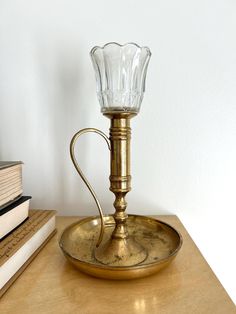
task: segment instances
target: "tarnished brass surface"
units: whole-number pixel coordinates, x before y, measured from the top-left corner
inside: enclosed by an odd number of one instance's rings
[[[100,216],[100,221],[97,217],[92,220],[80,222],[78,226],[78,238],[76,241],[69,236],[65,242],[65,235],[61,246],[66,256],[83,271],[99,277],[110,278],[116,278],[115,266],[119,268],[118,274],[122,273],[124,278],[137,277],[141,277],[156,271],[168,263],[173,257],[173,253],[176,248],[171,247],[169,252],[169,245],[173,244],[173,238],[167,236],[171,234],[168,230],[172,230],[172,235],[177,233],[173,233],[173,229],[158,225],[157,231],[163,230],[167,241],[166,246],[161,244],[159,237],[156,230],[151,228],[152,223],[156,226],[157,222],[153,222],[148,218],[140,216],[128,216],[126,212],[127,203],[125,199],[126,195],[131,189],[130,152],[131,131],[130,120],[136,113],[127,111],[121,112],[111,111],[103,114],[111,120],[109,139],[102,131],[92,128],[84,129],[76,133],[72,139],[70,147],[70,152],[72,160],[77,171],[89,189],[97,205]],[[88,132],[93,132],[97,133],[103,137],[107,143],[110,153],[110,190],[114,193],[115,197],[114,205],[115,209],[114,215],[104,218],[100,204],[94,191],[82,172],[76,160],[74,150],[75,144],[79,136]],[[155,248],[155,259],[150,263],[152,247]],[[82,255],[72,255],[76,252],[85,254],[83,260]],[[86,225],[90,225],[89,233],[86,231]],[[165,258],[161,255],[165,251]],[[84,251],[84,243],[87,250]],[[68,234],[67,230],[64,234]]]
[[[126,223],[129,236],[132,241],[141,245],[147,253],[147,257],[137,265],[129,266],[123,266],[123,261],[117,256],[113,255],[113,260],[109,265],[105,265],[99,262],[95,257],[96,245],[99,236],[101,219],[98,217],[89,217],[71,225],[64,230],[59,243],[62,250],[67,259],[81,271],[96,277],[120,280],[144,277],[155,273],[170,263],[177,254],[182,244],[182,239],[180,235],[175,229],[163,222],[145,216],[129,215]],[[114,220],[113,216],[104,216],[105,223],[111,226],[106,228],[101,247],[111,240],[114,229]]]
[[[130,148],[131,134],[130,119],[136,114],[133,112],[111,112],[113,111],[104,113],[111,121],[109,136],[110,142],[110,189],[115,195],[114,207],[115,207],[114,219],[115,225],[108,241],[99,247],[95,252],[95,258],[102,263],[108,265],[114,265],[130,266],[138,264],[145,260],[147,257],[147,251],[139,242],[135,241],[130,237],[126,223],[127,217],[126,211],[127,203],[125,199],[126,195],[131,189],[130,157]],[[114,256],[117,256],[119,260],[114,263]]]
[[[105,222],[104,222],[102,209],[99,201],[94,190],[84,175],[82,171],[79,166],[75,156],[75,145],[78,138],[82,135],[86,133],[92,132],[98,134],[104,138],[108,146],[108,147],[110,151],[110,145],[109,138],[101,131],[97,129],[93,128],[86,128],[77,132],[73,137],[70,144],[70,155],[75,168],[82,179],[88,188],[94,199],[98,209],[100,215],[101,223],[100,233],[97,242],[96,246],[98,247],[100,244],[102,240],[104,232],[105,226]]]

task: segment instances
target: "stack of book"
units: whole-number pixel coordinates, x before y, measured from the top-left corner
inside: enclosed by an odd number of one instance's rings
[[[55,233],[55,216],[56,212],[52,210],[29,210],[29,205],[31,196],[23,196],[22,173],[22,162],[0,162],[0,298],[9,287],[22,272],[47,242]]]

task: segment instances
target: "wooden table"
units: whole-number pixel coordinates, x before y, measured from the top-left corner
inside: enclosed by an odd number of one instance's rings
[[[185,314],[203,314],[207,313],[214,314],[227,314],[236,313],[236,308],[183,226],[177,217],[172,216],[159,216],[158,218],[172,225],[181,232],[184,242],[183,246],[177,257],[171,265],[154,276],[138,280],[118,282],[93,278],[81,273],[66,261],[58,245],[58,238],[65,227],[78,219],[78,217],[57,217],[57,224],[58,232],[33,261],[0,300],[0,313],[16,313],[23,314],[48,313],[87,314],[94,313],[98,314],[135,313],[141,314],[146,313],[174,314],[178,313]]]

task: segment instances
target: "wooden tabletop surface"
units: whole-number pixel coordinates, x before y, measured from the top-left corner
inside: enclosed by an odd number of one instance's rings
[[[176,216],[169,216],[158,216],[159,219],[170,224],[178,230],[183,235],[183,245],[178,255],[172,264],[154,276],[136,280],[120,282],[93,278],[81,273],[66,261],[58,245],[58,239],[63,229],[73,222],[79,219],[78,217],[57,217],[57,226],[58,232],[42,250],[23,273],[0,299],[0,314],[10,313],[29,314],[40,313],[47,314],[52,313],[107,314],[126,313],[130,314],[135,313],[141,314],[145,313],[174,314],[178,313],[185,314],[203,314],[207,313],[214,314],[236,314],[235,306],[201,254],[183,226]]]

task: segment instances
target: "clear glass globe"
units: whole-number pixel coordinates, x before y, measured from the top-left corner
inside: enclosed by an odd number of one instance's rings
[[[148,64],[151,56],[150,48],[145,47],[141,47],[134,43],[129,43],[122,45],[112,42],[101,47],[95,46],[90,53],[94,67],[97,85],[97,94],[101,106],[101,110],[103,113],[114,112],[123,112],[125,111],[138,113],[143,97],[145,89],[145,82]]]

